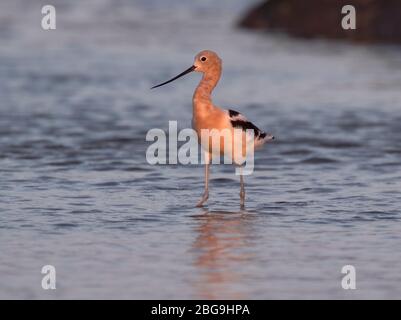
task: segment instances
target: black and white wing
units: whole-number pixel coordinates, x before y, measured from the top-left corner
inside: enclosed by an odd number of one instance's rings
[[[271,140],[275,139],[274,138],[273,136],[268,134],[261,130],[257,127],[245,117],[245,116],[238,112],[230,109],[228,112],[231,124],[234,128],[239,128],[243,130],[243,131],[250,130],[250,129],[254,130],[254,136],[255,140],[263,142]]]

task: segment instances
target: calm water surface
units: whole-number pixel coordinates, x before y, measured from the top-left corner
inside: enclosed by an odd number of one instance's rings
[[[0,298],[58,299],[63,298],[217,298],[221,299],[242,298],[260,299],[271,298],[401,298],[401,49],[397,47],[354,46],[320,41],[303,42],[277,36],[245,32],[233,26],[249,1],[204,1],[194,4],[171,1],[53,1],[57,9],[57,31],[46,32],[40,29],[42,1],[5,0],[0,6]],[[192,64],[194,54],[205,48],[216,50],[224,60],[224,75],[214,95],[216,104],[243,112],[259,126],[278,138],[257,154],[255,174],[247,178],[247,205],[244,211],[239,209],[239,182],[231,166],[212,167],[211,194],[208,206],[203,209],[193,207],[203,191],[203,169],[200,165],[151,166],[146,163],[146,132],[152,128],[168,129],[168,120],[178,120],[180,129],[190,127],[192,92],[201,76],[192,74],[171,85],[152,91],[149,87],[182,71]],[[57,268],[57,291],[42,291],[40,269],[48,263]],[[341,289],[341,267],[347,264],[355,265],[357,272],[357,291]]]

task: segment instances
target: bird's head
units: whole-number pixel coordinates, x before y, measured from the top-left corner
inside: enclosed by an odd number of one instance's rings
[[[214,52],[209,50],[204,50],[199,53],[195,56],[194,63],[195,69],[194,71],[205,73],[216,72],[220,72],[221,68],[222,62],[218,55]]]
[[[189,68],[183,72],[171,79],[167,81],[157,85],[151,88],[152,89],[162,86],[171,82],[189,73],[194,71],[199,72],[206,74],[213,74],[220,75],[221,70],[222,62],[218,55],[214,52],[209,50],[203,50],[196,55],[194,60],[194,64]]]

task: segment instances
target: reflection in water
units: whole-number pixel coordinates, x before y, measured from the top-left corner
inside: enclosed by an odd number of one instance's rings
[[[194,264],[198,271],[199,276],[196,283],[196,297],[203,299],[246,299],[246,292],[243,291],[246,286],[242,285],[245,280],[247,267],[252,263],[251,243],[249,238],[252,218],[252,215],[244,211],[238,212],[210,211],[205,210],[202,214],[194,216],[197,221],[195,229],[197,236],[193,246],[195,254]]]

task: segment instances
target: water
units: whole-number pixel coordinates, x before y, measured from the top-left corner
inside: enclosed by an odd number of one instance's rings
[[[0,93],[0,297],[45,299],[80,298],[221,298],[263,299],[268,298],[401,298],[401,226],[401,139],[401,51],[399,47],[356,46],[322,41],[307,42],[239,30],[234,25],[241,12],[249,5],[248,0],[206,1],[188,4],[176,1],[54,1],[57,11],[57,31],[40,30],[40,1],[8,1],[0,3]],[[243,112],[259,126],[276,136],[278,140],[257,154],[255,175],[246,178],[247,204],[245,211],[239,209],[239,182],[231,166],[213,166],[209,204],[205,209],[193,208],[203,190],[203,170],[202,166],[149,166],[145,158],[145,133],[152,128],[168,129],[168,120],[178,120],[180,128],[190,127],[192,93],[200,75],[191,74],[169,86],[150,91],[150,87],[190,67],[195,53],[206,48],[216,50],[224,60],[224,74],[214,96],[216,104]],[[55,265],[57,272],[57,290],[41,289],[41,267],[48,264]],[[347,264],[355,265],[357,273],[357,290],[343,290],[341,268]]]

